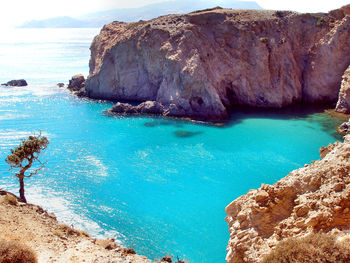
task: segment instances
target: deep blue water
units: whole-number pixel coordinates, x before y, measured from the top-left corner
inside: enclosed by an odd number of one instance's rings
[[[103,111],[111,107],[112,103],[83,100],[75,97],[65,90],[57,87],[55,83],[66,82],[75,73],[88,73],[89,46],[92,38],[99,30],[93,29],[24,30],[11,31],[11,38],[0,39],[0,83],[16,78],[26,78],[30,86],[22,88],[0,87],[0,188],[14,192],[18,191],[17,181],[12,177],[4,160],[10,149],[18,144],[20,139],[34,132],[41,132],[49,138],[50,144],[42,159],[47,161],[46,168],[36,176],[26,180],[27,201],[39,204],[51,211],[55,212],[59,219],[76,227],[87,229],[92,235],[115,237],[125,246],[134,247],[137,252],[154,259],[169,253],[192,262],[224,262],[229,235],[226,223],[224,209],[230,202],[250,189],[259,187],[263,183],[273,183],[293,170],[319,158],[318,148],[338,139],[334,135],[334,123],[327,115],[314,110],[301,111],[295,108],[282,111],[235,111],[230,122],[223,126],[212,126],[159,118],[136,117],[130,118],[118,118],[105,115]]]

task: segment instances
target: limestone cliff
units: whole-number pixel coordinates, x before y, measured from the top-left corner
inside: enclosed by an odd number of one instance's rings
[[[317,232],[332,233],[341,236],[348,234],[350,229],[350,135],[346,135],[344,143],[336,142],[320,149],[321,159],[292,172],[284,178],[272,185],[264,185],[256,190],[250,190],[247,194],[240,197],[226,207],[227,219],[229,227],[230,237],[226,262],[259,262],[264,254],[268,254],[273,247],[280,241],[291,236],[303,236],[311,232]]]
[[[231,106],[238,104],[262,107],[281,107],[298,102],[336,102],[343,73],[350,63],[350,10],[348,6],[325,14],[300,14],[295,12],[214,9],[181,15],[168,15],[151,20],[134,23],[114,22],[105,26],[94,40],[91,46],[90,73],[86,83],[86,95],[92,98],[135,101],[139,102],[154,101],[161,104],[164,110],[162,114],[216,120],[226,118]]]

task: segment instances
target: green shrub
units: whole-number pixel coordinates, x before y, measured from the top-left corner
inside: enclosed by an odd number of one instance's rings
[[[325,234],[312,234],[301,238],[289,238],[278,243],[271,253],[265,256],[261,262],[264,263],[287,263],[291,262],[296,263],[307,263],[334,262],[343,263],[350,262],[350,247],[348,241],[342,242],[337,242],[335,235]]]
[[[312,15],[316,20],[317,18],[316,25],[319,26],[323,26],[326,22],[326,21],[323,15],[319,14],[312,14]]]
[[[269,42],[269,38],[265,37],[261,37],[260,40],[260,41],[264,43],[268,43]]]

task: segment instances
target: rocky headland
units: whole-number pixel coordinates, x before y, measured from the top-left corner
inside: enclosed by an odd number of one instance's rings
[[[262,185],[259,189],[251,190],[245,195],[238,198],[226,207],[227,219],[230,235],[226,260],[230,263],[249,262],[260,262],[265,255],[270,253],[273,248],[281,241],[291,237],[302,237],[312,233],[326,233],[334,235],[348,246],[350,245],[350,135],[346,135],[343,143],[339,142],[320,148],[321,159],[292,172],[273,185]]]
[[[348,79],[346,70],[350,64],[350,5],[324,14],[303,14],[285,11],[232,10],[219,8],[194,12],[182,15],[167,15],[148,21],[133,23],[114,22],[103,27],[99,35],[95,37],[91,46],[90,73],[83,88],[78,93],[92,98],[147,103],[138,106],[120,104],[110,112],[132,114],[143,113],[145,106],[154,105],[155,112],[146,109],[147,113],[207,120],[221,120],[227,118],[232,105],[279,108],[298,103],[336,103],[339,97],[337,111],[348,112],[348,88],[343,88]],[[342,89],[339,95],[342,80]]]

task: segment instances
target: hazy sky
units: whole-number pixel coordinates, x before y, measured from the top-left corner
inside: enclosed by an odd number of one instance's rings
[[[1,4],[0,27],[20,24],[24,21],[35,19],[42,19],[57,16],[75,16],[91,12],[115,8],[137,7],[153,3],[166,1],[164,0],[89,0],[4,0]],[[350,3],[350,0],[255,0],[259,5],[266,9],[291,10],[302,12],[326,12],[332,9],[335,9],[343,5]],[[208,7],[210,7],[213,0],[208,0]],[[198,0],[202,2],[206,0]]]

